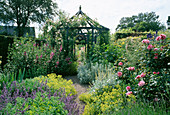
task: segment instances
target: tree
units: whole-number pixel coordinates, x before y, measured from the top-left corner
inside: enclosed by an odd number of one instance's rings
[[[16,23],[18,28],[18,32],[19,36],[22,36],[22,29],[30,24],[30,22],[39,22],[37,23],[46,22],[44,21],[48,18],[53,18],[57,13],[56,8],[57,10],[57,4],[55,3],[51,0],[0,0],[0,22],[6,24],[12,23]]]
[[[158,30],[165,29],[165,26],[158,20],[159,18],[159,16],[154,13],[156,12],[152,12],[148,13],[139,13],[136,17],[136,15],[131,16],[133,17],[125,17],[121,18],[120,23],[119,25],[118,23],[116,30],[127,29],[131,28],[131,29],[135,31],[139,31],[141,32],[153,30],[154,31]]]

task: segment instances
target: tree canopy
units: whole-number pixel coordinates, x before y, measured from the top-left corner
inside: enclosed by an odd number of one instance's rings
[[[39,22],[37,23],[46,22],[44,21],[48,18],[53,18],[57,13],[56,8],[57,10],[57,4],[51,0],[0,0],[0,22],[6,24],[16,23],[18,27],[18,28],[23,27],[29,26],[30,22]],[[21,35],[20,31],[19,32]]]
[[[125,17],[121,18],[120,23],[119,25],[118,23],[116,30],[126,29],[130,29],[131,28],[132,30],[141,32],[153,30],[154,31],[158,30],[165,29],[165,26],[158,20],[159,18],[159,16],[154,13],[156,12],[149,12],[151,13],[145,12],[147,13],[139,13],[138,15],[134,15],[131,17]]]

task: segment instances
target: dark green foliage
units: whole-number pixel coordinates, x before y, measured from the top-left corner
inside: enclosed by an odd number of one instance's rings
[[[37,23],[45,22],[46,18],[52,18],[56,13],[57,4],[55,3],[51,0],[1,0],[0,3],[0,22],[7,24],[15,23],[17,24],[19,36],[23,35],[22,34],[22,28],[20,27],[25,27],[29,25],[32,22],[39,22]]]
[[[12,45],[14,37],[6,36],[4,36],[0,35],[0,56],[2,56],[2,62],[1,67],[3,70],[3,66],[7,63],[7,59],[8,47]]]
[[[131,17],[125,17],[121,18],[120,23],[119,25],[118,23],[116,30],[126,29],[133,28],[131,29],[135,31],[138,32],[151,31],[149,30],[155,31],[163,29],[165,29],[165,27],[159,20],[159,15],[156,15],[155,12],[149,12],[151,13],[145,12],[147,13],[139,13],[138,15],[134,15]]]
[[[118,39],[125,38],[131,36],[148,36],[146,35],[150,33],[148,32],[117,32],[114,34],[116,41]]]

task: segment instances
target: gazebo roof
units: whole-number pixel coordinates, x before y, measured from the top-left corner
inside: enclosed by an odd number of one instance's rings
[[[109,28],[105,27],[101,25],[97,22],[93,20],[88,16],[81,10],[81,6],[80,4],[79,10],[75,15],[70,18],[71,20],[75,20],[75,19],[79,21],[83,20],[85,23],[85,24],[80,26],[84,27],[88,27],[89,29],[89,27],[97,29],[98,28],[99,29],[103,29],[109,31]]]

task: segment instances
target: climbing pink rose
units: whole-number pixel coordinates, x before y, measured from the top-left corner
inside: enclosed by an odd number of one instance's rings
[[[162,40],[166,39],[166,35],[162,34],[160,35]]]
[[[158,56],[155,56],[154,59],[158,59]]]
[[[140,81],[138,84],[139,87],[141,87],[145,85],[145,82],[144,81]]]
[[[59,61],[57,61],[56,64],[59,65]]]
[[[148,45],[147,49],[150,50],[155,46],[152,45]]]
[[[153,54],[156,56],[158,56],[158,53]]]
[[[118,65],[121,66],[124,64],[121,62],[119,62]]]
[[[153,74],[158,74],[155,72],[153,72]]]
[[[67,63],[70,65],[72,62]]]
[[[154,100],[155,102],[159,101],[158,98],[155,98]]]
[[[25,57],[26,56],[26,52],[24,52]]]
[[[147,39],[145,39],[141,41],[144,42],[142,43],[148,44],[151,42]]]
[[[117,74],[120,78],[122,76],[122,72],[118,72]]]
[[[52,59],[54,55],[54,52],[51,52],[50,57],[50,59]]]
[[[42,57],[42,53],[40,57],[41,59]]]
[[[129,67],[128,70],[130,71],[134,71],[136,69],[133,67]]]
[[[160,72],[157,72],[158,75]]]
[[[39,55],[36,55],[36,59],[37,61],[39,57],[37,56]]]
[[[142,72],[141,77],[145,77],[146,75],[147,74],[143,73]]]
[[[60,53],[62,50],[62,46],[61,44],[59,51]]]
[[[132,91],[128,91],[126,94],[126,96],[133,94]]]
[[[131,90],[131,88],[132,87],[128,86],[126,88],[127,91]]]
[[[161,36],[158,36],[156,39],[156,41],[159,41],[161,38]]]
[[[158,49],[159,48],[154,48],[154,51],[157,51]]]
[[[141,78],[141,75],[136,75],[138,76],[134,79],[138,79]]]

